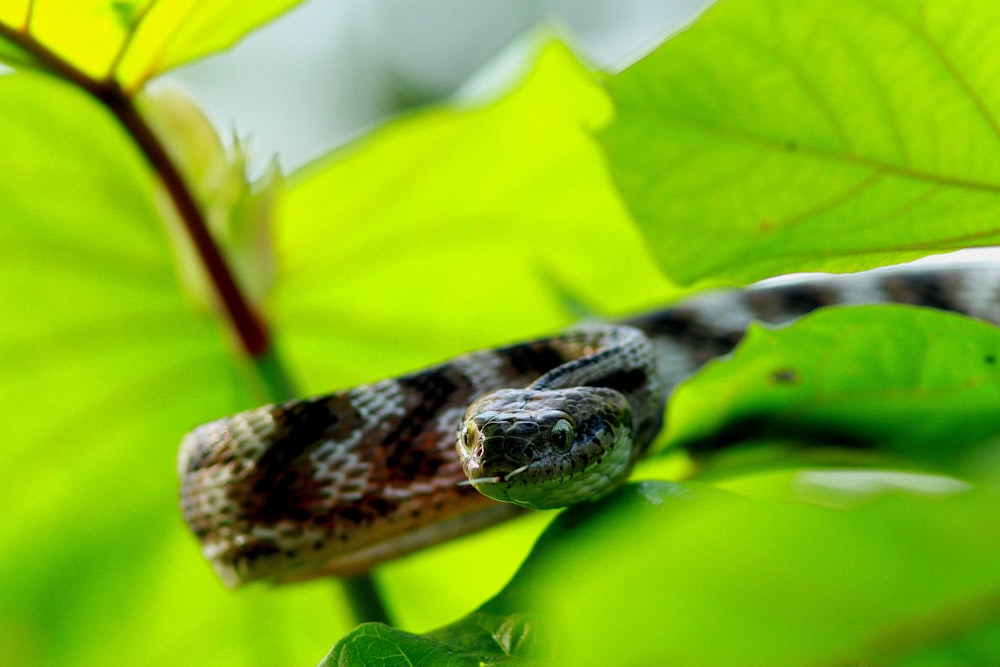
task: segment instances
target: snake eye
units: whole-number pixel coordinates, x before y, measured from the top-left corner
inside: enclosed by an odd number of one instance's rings
[[[575,432],[571,423],[565,419],[560,419],[551,430],[551,440],[553,448],[557,451],[564,452],[570,449],[575,437]]]
[[[474,452],[479,443],[479,430],[471,423],[466,423],[460,432],[459,437],[462,448],[469,452]]]

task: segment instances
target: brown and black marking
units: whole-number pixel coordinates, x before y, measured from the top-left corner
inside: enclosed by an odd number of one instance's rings
[[[728,353],[737,345],[744,335],[743,329],[736,331],[725,329],[713,324],[704,314],[692,308],[687,308],[682,306],[629,319],[624,322],[639,329],[653,338],[665,338],[683,348],[693,363],[699,366],[714,358]]]
[[[354,432],[367,427],[345,392],[309,401],[293,401],[274,408],[271,413],[277,427],[268,448],[263,452],[247,475],[245,487],[236,489],[252,520],[270,524],[286,518],[295,521],[306,521],[316,513],[318,500],[322,498],[322,484],[317,478],[309,455],[324,443],[346,441]]]
[[[435,421],[448,406],[469,402],[475,398],[471,381],[456,369],[443,365],[420,373],[405,376],[399,379],[399,391],[406,399],[405,416],[394,423],[391,429],[380,441],[376,452],[380,469],[385,473],[378,480],[385,485],[406,485],[414,480],[423,481],[432,479],[453,460],[452,433],[440,433],[435,426]]]
[[[809,313],[822,307],[838,304],[840,300],[836,289],[825,283],[807,282],[803,283],[748,290],[743,293],[745,301],[756,318],[765,322],[783,322]]]
[[[512,371],[512,375],[524,378],[537,378],[565,363],[568,359],[551,340],[539,340],[526,343],[517,344],[497,350],[497,355],[506,361]]]
[[[962,312],[962,297],[963,286],[962,273],[900,273],[887,276],[882,284],[888,300],[896,303],[923,306],[953,312]]]

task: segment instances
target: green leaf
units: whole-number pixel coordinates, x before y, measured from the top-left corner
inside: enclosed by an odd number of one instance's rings
[[[648,481],[629,484],[598,502],[569,508],[545,531],[519,572],[500,594],[468,617],[423,637],[375,624],[363,625],[340,640],[322,664],[380,665],[501,663],[510,659],[548,664],[802,665],[863,663],[913,665],[994,664],[1000,657],[1000,573],[994,565],[1000,537],[982,525],[1000,509],[1000,498],[994,490],[969,490],[961,485],[940,485],[945,491],[927,495],[928,476],[905,475],[890,492],[853,491],[849,485],[837,497],[808,490],[821,482],[786,473],[770,498],[749,498],[701,484]],[[798,500],[797,495],[835,499],[841,504],[826,508]]]
[[[676,392],[669,406],[667,440],[672,447],[706,445],[770,434],[796,434],[850,446],[865,445],[954,469],[971,446],[1000,432],[1000,331],[995,326],[958,315],[928,309],[894,305],[826,308],[777,330],[755,325],[731,357],[714,361]]]
[[[994,492],[972,491],[935,499],[898,492],[875,498],[850,511],[791,502],[705,494],[701,486],[647,483],[627,486],[595,509],[583,505],[564,513],[531,555],[532,577],[515,579],[499,600],[524,604],[545,624],[536,624],[541,641],[550,640],[557,664],[801,665],[806,664],[854,664],[868,660],[880,664],[917,664],[933,655],[949,657],[943,664],[994,664],[1000,657],[1000,571],[995,566],[1000,537],[982,524],[1000,510],[1000,499]]]
[[[729,504],[737,497],[718,488],[694,482],[685,484],[655,480],[628,483],[598,502],[580,504],[560,513],[537,540],[530,555],[501,592],[485,604],[480,611],[495,614],[526,614],[545,621],[535,623],[538,628],[534,633],[544,635],[534,643],[548,645],[557,641],[556,635],[550,635],[547,617],[539,613],[542,587],[550,586],[559,564],[570,551],[607,550],[610,544],[628,545],[643,537],[637,535],[628,523],[638,517],[653,513],[662,521],[676,513],[690,512],[705,504]]]
[[[461,622],[424,636],[410,633],[378,623],[363,624],[342,638],[320,663],[320,667],[341,665],[391,667],[423,664],[446,667],[483,667],[496,664],[511,665],[535,664],[511,654],[525,651],[525,636],[531,634],[525,623],[515,615],[507,616],[475,612]]]
[[[0,627],[4,628],[4,662],[11,664],[109,664],[107,637],[114,637],[114,661],[149,665],[313,662],[329,645],[330,625],[347,626],[346,611],[332,606],[329,583],[281,592],[258,590],[237,597],[220,586],[181,522],[177,505],[176,450],[182,434],[196,424],[250,405],[251,399],[216,323],[195,316],[177,284],[169,243],[154,206],[155,184],[149,170],[112,118],[79,91],[38,74],[11,74],[0,79],[0,313],[0,399],[5,407],[0,426],[0,544]],[[208,627],[214,628],[205,641],[192,641]]]
[[[938,252],[1000,243],[1000,89],[995,84],[1000,68],[1000,5],[992,0],[946,3],[929,0],[821,0],[805,3],[782,0],[724,0],[712,8],[693,26],[608,82],[618,113],[603,136],[614,177],[666,274],[682,285],[704,280],[747,282],[773,275],[799,271],[856,271]]]
[[[115,79],[127,90],[136,91],[150,79],[172,68],[229,48],[250,32],[297,5],[302,0],[256,0],[240,2],[233,0],[149,0],[125,2],[112,0],[37,0],[33,2],[4,2],[0,7],[0,28],[6,27],[10,32],[3,40],[4,31],[0,29],[0,41],[22,42],[25,36],[38,41],[68,63],[93,79]],[[0,48],[0,58],[6,55],[5,49]],[[20,59],[8,60],[16,66]]]
[[[38,67],[38,63],[29,51],[13,43],[0,38],[0,63],[4,63],[19,68]]]
[[[536,584],[538,606],[559,642],[558,654],[564,665],[609,660],[622,664],[743,665],[851,664],[868,660],[879,664],[941,650],[950,643],[978,636],[981,644],[978,664],[993,664],[1000,655],[996,629],[1000,619],[1000,571],[995,567],[1000,538],[982,523],[1000,510],[996,493],[971,491],[946,498],[931,499],[903,494],[884,495],[851,511],[764,500],[703,503],[680,512],[665,509],[670,503],[655,504],[616,523],[618,531],[633,534],[633,541],[593,541],[591,549],[567,542],[550,565],[549,578]],[[958,653],[949,664],[965,664]],[[982,641],[983,632],[992,635],[993,641]]]
[[[663,302],[677,292],[662,278],[618,200],[588,129],[605,122],[611,109],[601,88],[564,45],[549,40],[537,47],[537,62],[514,89],[490,105],[434,109],[392,122],[357,144],[288,177],[288,189],[276,228],[276,246],[284,271],[273,295],[274,314],[296,373],[308,392],[330,389],[330,377],[347,377],[352,384],[409,370],[416,358],[427,364],[463,351],[553,332],[575,320],[576,310],[558,295],[566,292],[600,315],[622,314]],[[332,355],[329,346],[344,343],[353,347],[351,355]]]
[[[649,504],[666,504],[672,511],[675,507],[730,498],[729,494],[695,484],[685,487],[665,482],[644,482],[629,485],[600,503],[585,504],[560,514],[537,541],[530,556],[500,593],[472,613],[453,623],[423,635],[413,634],[375,623],[363,624],[337,642],[321,665],[389,665],[430,664],[439,665],[534,664],[551,650],[552,636],[547,636],[539,646],[538,627],[547,635],[545,617],[537,614],[537,586],[552,574],[552,565],[562,558],[563,545],[569,543],[575,548],[594,548],[598,544],[621,538],[626,544],[635,537],[631,532],[618,530],[617,522],[638,512],[644,512]],[[472,578],[463,577],[463,581],[478,584],[486,563],[477,559],[471,570]]]

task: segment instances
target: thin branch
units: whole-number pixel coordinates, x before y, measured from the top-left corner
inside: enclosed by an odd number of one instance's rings
[[[218,300],[244,351],[253,360],[266,354],[271,342],[266,326],[253,310],[237,284],[229,266],[207,228],[206,220],[178,169],[171,160],[164,146],[139,113],[132,100],[115,81],[98,81],[85,74],[29,34],[0,23],[0,36],[16,44],[32,54],[40,64],[57,76],[75,85],[95,98],[109,110],[132,138],[150,166],[159,177],[173,202],[217,293]]]
[[[30,30],[35,8],[35,0],[29,0],[26,10],[24,21],[22,27],[23,33],[28,33]]]
[[[353,615],[358,622],[376,622],[391,624],[391,620],[375,581],[370,573],[347,578],[342,581],[342,585],[351,606]]]
[[[160,177],[169,193],[216,289],[221,303],[248,356],[254,358],[262,356],[269,346],[269,337],[265,325],[251,308],[208,229],[201,211],[181,175],[174,165],[162,144],[138,112],[132,101],[115,82],[99,86],[93,94],[102,101],[131,135],[151,166]]]
[[[107,70],[106,79],[110,81],[114,80],[115,74],[121,62],[133,43],[132,39],[137,33],[145,19],[153,8],[158,4],[159,0],[151,0],[147,4],[142,7],[132,21],[128,31],[117,52],[113,58]]]

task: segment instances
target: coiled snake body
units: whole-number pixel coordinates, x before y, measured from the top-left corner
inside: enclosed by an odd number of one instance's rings
[[[624,481],[660,430],[666,399],[675,387],[709,359],[731,352],[752,320],[780,324],[827,305],[894,302],[943,308],[1000,324],[1000,271],[966,269],[958,270],[876,272],[702,295],[683,305],[619,323],[587,325],[550,338],[468,354],[418,372],[314,398],[261,407],[203,425],[184,438],[178,460],[183,515],[221,578],[230,586],[254,580],[294,581],[328,574],[353,576],[383,561],[505,520],[525,508],[560,507],[599,497]]]

